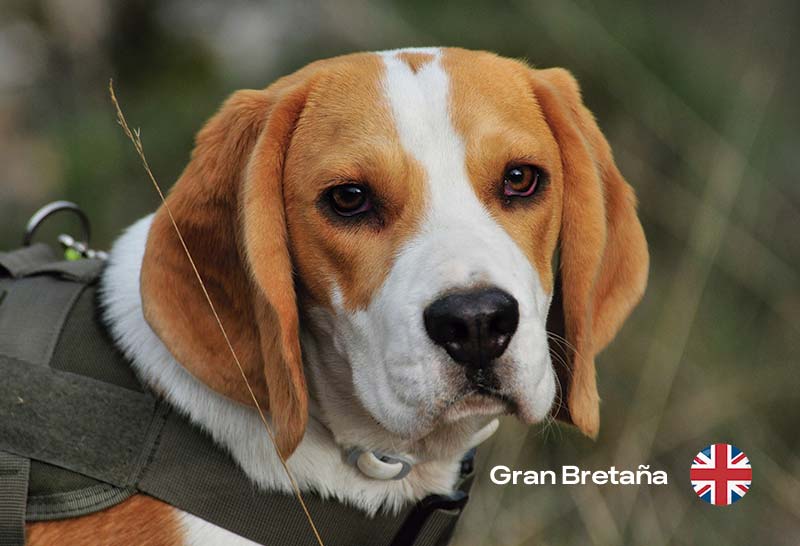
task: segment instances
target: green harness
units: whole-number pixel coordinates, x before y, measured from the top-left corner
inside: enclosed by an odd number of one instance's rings
[[[236,463],[203,432],[141,385],[124,356],[115,348],[98,316],[97,284],[104,262],[98,258],[59,262],[48,245],[38,244],[0,255],[0,546],[24,545],[25,522],[75,518],[109,508],[138,493],[147,494],[258,543],[274,545],[317,545],[296,498],[288,494],[257,490]],[[471,459],[464,466],[460,488],[451,496],[432,495],[396,516],[380,515],[371,518],[347,505],[306,493],[304,499],[326,545],[438,546],[447,544],[466,501],[472,478]]]

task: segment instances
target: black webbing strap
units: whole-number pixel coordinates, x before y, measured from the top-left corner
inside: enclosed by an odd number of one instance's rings
[[[405,518],[403,524],[394,536],[389,546],[410,546],[447,545],[452,536],[457,522],[469,498],[468,494],[471,487],[473,477],[472,474],[463,477],[458,489],[450,495],[431,495],[419,501]]]
[[[28,458],[0,451],[0,546],[25,546],[25,520],[30,462]]]

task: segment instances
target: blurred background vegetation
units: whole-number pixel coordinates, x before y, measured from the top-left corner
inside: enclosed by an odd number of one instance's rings
[[[609,544],[751,544],[794,545],[800,543],[800,371],[797,367],[800,345],[800,219],[798,82],[798,4],[791,0],[738,1],[700,0],[643,3],[614,0],[410,2],[320,1],[258,3],[244,0],[206,1],[3,0],[0,13],[0,248],[17,247],[25,221],[36,208],[53,199],[76,200],[92,217],[95,247],[106,248],[123,228],[158,205],[131,146],[118,127],[106,91],[111,76],[131,124],[140,127],[149,161],[163,186],[174,182],[189,156],[193,135],[227,95],[237,88],[260,87],[310,61],[352,51],[423,45],[456,45],[526,58],[538,66],[565,66],[575,73],[614,150],[620,168],[636,189],[653,259],[648,295],[612,346],[598,360],[603,423],[599,440],[590,442],[568,429],[524,428],[511,419],[479,453],[479,477],[455,542],[460,545]],[[716,440],[734,443],[749,455],[755,472],[751,493],[731,508],[711,507],[697,499],[689,486],[689,464],[698,450]],[[574,463],[585,469],[634,468],[641,463],[670,472],[669,487],[571,486],[495,486],[486,473],[495,464],[541,470]]]

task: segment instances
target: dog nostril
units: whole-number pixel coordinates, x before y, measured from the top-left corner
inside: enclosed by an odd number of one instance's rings
[[[441,345],[456,362],[472,366],[486,366],[494,359],[502,355],[516,330],[519,318],[517,301],[509,294],[497,288],[489,288],[451,294],[438,299],[429,305],[424,312],[424,323],[429,336],[434,343]]]
[[[501,335],[505,335],[513,333],[516,329],[518,320],[518,317],[511,316],[509,313],[502,313],[492,317],[489,326],[490,333],[495,333]]]

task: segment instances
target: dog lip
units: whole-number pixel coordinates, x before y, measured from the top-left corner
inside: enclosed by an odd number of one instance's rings
[[[442,415],[443,420],[447,422],[452,422],[468,416],[483,415],[495,415],[516,413],[516,403],[505,395],[501,393],[488,389],[481,388],[468,391],[463,395],[449,404],[444,411]]]

